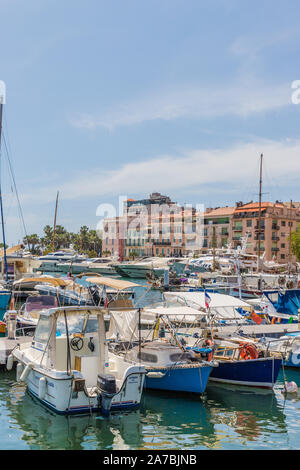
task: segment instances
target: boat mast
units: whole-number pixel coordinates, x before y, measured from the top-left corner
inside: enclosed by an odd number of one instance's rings
[[[6,242],[5,238],[4,219],[3,213],[2,194],[1,175],[0,176],[0,201],[1,219],[2,227],[3,245],[4,261],[5,271],[6,275],[5,276],[6,282],[8,279],[7,258],[6,253]],[[3,105],[3,98],[4,97],[0,96],[0,157],[1,155],[1,145],[2,129],[2,125]]]
[[[260,263],[261,243],[261,206],[262,186],[262,166],[263,154],[261,154],[260,157],[260,171],[259,190],[259,209],[258,228],[258,250],[257,267],[257,271],[259,274],[260,267]]]
[[[289,258],[288,269],[288,273],[290,276],[291,266],[291,233],[292,209],[292,200],[290,200],[290,206],[289,229]]]
[[[59,191],[57,191],[56,203],[55,210],[54,220],[53,233],[52,252],[53,251],[54,253],[55,249],[55,238],[56,222],[57,213],[58,203],[58,199]]]

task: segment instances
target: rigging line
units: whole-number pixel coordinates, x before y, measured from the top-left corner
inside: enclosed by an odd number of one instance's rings
[[[27,232],[24,219],[20,201],[18,193],[17,187],[13,170],[7,144],[6,139],[4,133],[3,135],[3,139],[6,151],[7,159],[9,166],[10,171],[13,183],[16,196],[18,204],[19,212],[23,227],[25,236],[27,237]],[[29,243],[28,246],[29,248]]]

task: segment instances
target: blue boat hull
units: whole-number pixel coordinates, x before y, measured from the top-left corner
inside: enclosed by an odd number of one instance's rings
[[[164,390],[171,391],[184,392],[201,394],[205,391],[210,374],[212,370],[212,366],[200,366],[202,367],[184,368],[171,368],[167,370],[165,369],[155,369],[155,372],[160,372],[165,375],[161,378],[151,378],[146,375],[145,382],[145,388],[148,389]]]
[[[226,362],[219,361],[219,367],[213,369],[209,379],[211,381],[215,381],[240,385],[268,388],[272,388],[276,382],[280,369],[282,363],[281,359],[274,358],[261,358],[257,359]]]
[[[0,293],[0,321],[2,321],[5,313],[8,309],[11,296],[11,292],[9,291],[3,291],[1,292]]]

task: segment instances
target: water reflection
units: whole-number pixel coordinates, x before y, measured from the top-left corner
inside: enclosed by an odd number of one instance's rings
[[[206,400],[206,405],[210,408],[213,419],[216,424],[221,423],[227,426],[240,436],[245,438],[249,441],[254,441],[259,439],[263,440],[266,435],[270,432],[275,433],[287,433],[287,428],[285,420],[284,407],[278,400],[276,395],[273,391],[256,389],[250,390],[246,387],[240,387],[214,384],[207,387]]]
[[[139,410],[124,414],[113,414],[108,418],[104,418],[100,415],[68,416],[58,415],[40,404],[36,399],[25,392],[20,399],[10,403],[10,407],[13,407],[13,413],[17,423],[23,431],[22,439],[26,441],[30,449],[65,449],[69,450],[80,449],[129,449],[141,446],[141,431],[140,412]],[[19,395],[20,391],[16,385],[12,387],[12,395]]]
[[[147,391],[144,395],[142,405],[143,422],[144,424],[143,429],[144,447],[161,449],[172,448],[194,448],[214,447],[217,441],[214,430],[213,418],[209,408],[204,405],[201,398],[193,395],[187,397],[186,395],[154,391]]]

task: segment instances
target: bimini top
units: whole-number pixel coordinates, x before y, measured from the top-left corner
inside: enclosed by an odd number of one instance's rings
[[[55,314],[60,315],[64,315],[65,312],[67,316],[75,315],[79,315],[85,313],[87,313],[91,315],[103,315],[107,313],[107,309],[100,307],[90,306],[92,307],[84,306],[68,306],[66,307],[59,307],[47,309],[40,312],[40,317],[45,316],[49,317],[55,315]]]
[[[128,288],[139,287],[145,287],[140,284],[135,283],[128,281],[110,278],[108,277],[92,277],[87,279],[86,278],[86,282],[99,285],[110,287],[119,290],[123,290]]]
[[[203,311],[201,312],[206,312],[210,311],[222,318],[242,318],[237,309],[241,308],[248,311],[253,309],[251,306],[238,298],[223,294],[208,292],[208,294],[211,300],[209,304],[209,310],[206,308],[204,292],[165,292],[164,295],[167,301],[171,303],[175,302]]]
[[[47,276],[43,277],[33,277],[23,278],[16,281],[13,284],[14,288],[16,286],[23,285],[23,284],[36,282],[37,284],[44,283],[51,284],[58,287],[67,286],[67,284],[63,279],[51,277],[45,277]]]

